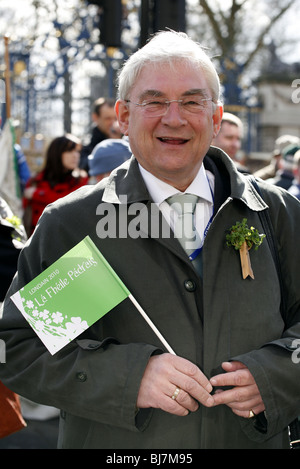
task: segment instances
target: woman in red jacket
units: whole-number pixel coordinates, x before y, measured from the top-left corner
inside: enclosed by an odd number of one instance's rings
[[[45,168],[34,177],[30,179],[26,185],[23,196],[24,214],[24,224],[29,237],[32,233],[45,207],[49,204],[81,187],[88,183],[88,175],[83,171],[78,168],[80,156],[81,144],[77,138],[69,134],[55,138],[49,145],[46,156]]]

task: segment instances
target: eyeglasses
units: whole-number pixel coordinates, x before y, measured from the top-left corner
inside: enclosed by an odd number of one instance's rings
[[[214,100],[211,98],[207,98],[187,97],[177,100],[169,100],[155,99],[144,101],[141,103],[136,103],[129,100],[126,100],[127,103],[131,103],[137,106],[140,106],[144,113],[148,117],[159,117],[164,116],[167,112],[171,103],[175,102],[179,104],[181,112],[187,114],[199,114],[206,110],[208,106],[206,102]]]

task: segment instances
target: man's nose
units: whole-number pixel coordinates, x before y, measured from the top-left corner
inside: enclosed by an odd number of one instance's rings
[[[182,124],[186,123],[186,119],[183,117],[182,113],[182,109],[180,103],[175,101],[173,101],[168,104],[168,106],[167,110],[164,116],[162,116],[162,122],[168,125],[182,125]]]
[[[233,144],[235,148],[239,149],[241,146],[241,141],[238,139],[237,139],[233,141]]]

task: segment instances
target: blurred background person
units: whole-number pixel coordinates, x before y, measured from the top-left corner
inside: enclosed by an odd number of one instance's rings
[[[291,143],[282,150],[282,157],[279,162],[279,168],[276,173],[275,177],[267,180],[267,182],[271,183],[275,185],[283,188],[287,190],[290,188],[293,183],[294,179],[294,156],[297,151],[300,150],[300,145]]]
[[[27,238],[24,228],[21,221],[13,212],[5,200],[0,196],[0,304],[3,302],[4,298],[17,269],[17,261],[21,250]]]
[[[294,158],[294,174],[295,178],[292,184],[288,190],[288,192],[289,192],[300,200],[300,150],[299,150],[295,153]]]
[[[116,122],[116,116],[114,107],[115,103],[115,99],[101,97],[94,102],[92,116],[92,120],[94,125],[92,131],[90,143],[82,148],[80,159],[80,167],[88,172],[88,157],[91,153],[96,145],[105,139],[112,138],[115,130],[114,126]]]
[[[15,142],[13,146],[14,146],[15,156],[16,154],[17,166],[17,170],[20,186],[21,193],[23,193],[26,184],[29,179],[30,179],[31,175],[30,169],[25,155],[21,147],[18,143]],[[14,121],[13,124],[14,128],[15,128],[19,125],[19,121]],[[0,126],[2,125],[2,119],[0,115]],[[0,136],[2,133],[2,129],[0,128]],[[1,110],[1,103],[0,105],[0,112]]]
[[[59,410],[49,406],[40,405],[26,399],[18,395],[21,406],[21,411],[27,425],[24,429],[0,439],[0,449],[53,449],[57,447]],[[16,272],[19,254],[27,239],[26,233],[21,221],[13,212],[10,207],[4,199],[0,196],[0,304],[2,303],[12,280]]]
[[[17,158],[18,172],[20,183],[20,187],[22,194],[31,175],[31,173],[27,162],[26,157],[20,145],[16,143],[15,142],[14,148],[16,155]]]
[[[80,156],[81,144],[79,139],[69,134],[55,138],[50,144],[47,151],[45,165],[44,169],[34,177],[30,179],[26,185],[23,196],[24,214],[24,226],[29,237],[31,235],[44,209],[47,205],[64,196],[84,185],[88,182],[88,174],[78,168]]]
[[[123,137],[123,135],[120,129],[118,121],[115,121],[112,126],[110,130],[110,134],[111,138],[118,139]]]
[[[291,144],[300,145],[300,139],[297,137],[292,135],[284,134],[276,139],[272,156],[270,163],[266,166],[254,172],[254,176],[264,180],[268,180],[269,179],[274,178],[277,172],[280,168],[280,161],[282,157],[282,153],[284,148]]]
[[[114,169],[130,158],[132,154],[128,141],[125,137],[120,139],[107,139],[101,142],[96,146],[91,154],[88,158],[90,185],[98,182],[105,177],[107,177],[111,172]]]
[[[241,145],[242,147],[243,131],[243,124],[240,118],[233,114],[226,112],[224,112],[219,133],[212,141],[212,145],[220,148],[227,153],[230,158],[234,161],[239,171],[248,173],[249,169],[245,166],[240,155]]]

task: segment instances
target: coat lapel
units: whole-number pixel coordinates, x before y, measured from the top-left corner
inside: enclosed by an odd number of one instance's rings
[[[138,224],[138,229],[143,237],[148,237],[155,240],[163,245],[189,265],[191,264],[179,242],[174,237],[173,233],[161,212],[151,199],[139,169],[137,161],[134,156],[110,174],[104,190],[102,200],[104,202],[118,205],[123,204],[127,205],[128,226],[132,223]],[[268,207],[253,188],[246,176],[239,173],[230,159],[226,154],[217,148],[211,147],[208,152],[204,160],[204,167],[215,175],[215,193],[214,216],[226,200],[235,198],[239,199],[243,202],[251,209],[256,211],[263,210]]]
[[[128,227],[133,221],[133,219],[138,217],[141,222],[139,228],[141,236],[148,237],[160,243],[179,257],[184,261],[189,263],[187,256],[180,244],[174,237],[173,233],[158,207],[152,200],[150,196],[140,172],[137,160],[133,157],[113,172],[109,178],[103,194],[102,201],[108,203],[117,204],[127,204]]]

